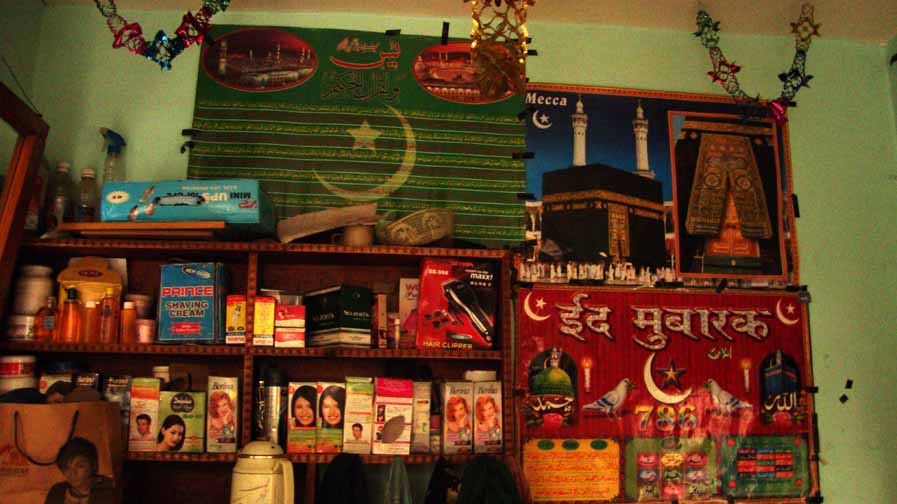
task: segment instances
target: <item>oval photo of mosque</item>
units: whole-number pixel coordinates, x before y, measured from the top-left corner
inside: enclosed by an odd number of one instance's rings
[[[477,72],[471,56],[470,42],[451,42],[453,43],[435,45],[425,49],[415,57],[413,65],[414,76],[420,86],[434,96],[457,103],[480,104],[493,103],[509,98],[513,93],[513,88],[489,87],[494,90],[495,96],[484,93],[477,81]]]
[[[264,92],[280,91],[298,86],[308,80],[316,71],[318,60],[316,53],[307,42],[287,32],[275,29],[262,28],[237,30],[215,38],[215,42],[204,47],[202,54],[202,67],[208,76],[222,85],[243,91]]]

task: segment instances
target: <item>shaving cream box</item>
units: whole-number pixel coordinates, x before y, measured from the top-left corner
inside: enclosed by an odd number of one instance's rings
[[[345,419],[343,434],[343,452],[348,453],[371,454],[372,407],[374,394],[374,385],[371,377],[346,377],[346,396]]]
[[[289,402],[287,436],[287,453],[314,453],[316,448],[316,433],[317,382],[290,382],[288,386],[288,398]]]
[[[375,385],[374,418],[374,437],[372,445],[373,454],[396,455],[406,455],[410,453],[412,425],[413,395],[413,382],[409,380],[385,378],[376,378]]]
[[[102,222],[166,222],[189,221],[225,221],[228,225],[227,235],[246,237],[269,235],[274,234],[275,224],[272,204],[267,194],[262,191],[259,181],[247,179],[228,180],[178,180],[147,182],[104,182],[102,189],[100,216]]]
[[[224,265],[219,263],[164,264],[161,269],[160,296],[158,306],[158,319],[159,323],[158,340],[163,343],[183,343],[187,342],[224,343],[224,320],[226,273]]]
[[[473,410],[475,453],[501,453],[503,436],[501,381],[474,382],[474,403]]]
[[[160,395],[158,424],[156,430],[164,440],[166,425],[168,429],[179,427],[183,428],[182,441],[179,446],[169,447],[163,442],[157,444],[157,451],[173,451],[193,453],[203,453],[206,428],[206,392],[186,392],[162,391]]]

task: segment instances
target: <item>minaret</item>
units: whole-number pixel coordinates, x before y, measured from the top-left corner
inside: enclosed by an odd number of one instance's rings
[[[643,110],[640,99],[637,104],[636,117],[632,122],[636,143],[636,174],[649,179],[655,179],[655,173],[649,169],[647,142],[648,126],[648,120],[645,119]]]
[[[576,112],[571,114],[574,133],[573,150],[573,166],[586,166],[586,133],[588,117],[584,112],[583,105],[580,95],[576,104]]]
[[[227,53],[228,47],[227,40],[225,39],[220,42],[220,46],[218,64],[218,71],[219,75],[226,75],[227,69]]]

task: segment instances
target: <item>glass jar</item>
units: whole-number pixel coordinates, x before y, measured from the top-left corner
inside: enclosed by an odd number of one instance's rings
[[[51,276],[53,271],[51,267],[36,265],[25,265],[20,268],[20,272],[16,282],[13,313],[17,315],[34,315],[45,305],[47,298],[53,294],[54,281]]]

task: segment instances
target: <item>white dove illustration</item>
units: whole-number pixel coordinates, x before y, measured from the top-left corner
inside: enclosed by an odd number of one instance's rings
[[[752,407],[749,403],[740,400],[732,394],[721,388],[717,382],[711,378],[704,382],[704,386],[709,392],[716,407],[724,414],[730,414],[740,409],[751,409]]]
[[[602,397],[591,403],[583,406],[583,410],[596,410],[601,411],[609,415],[615,415],[625,402],[628,391],[632,388],[632,382],[627,378],[623,378],[614,389],[606,393]]]

